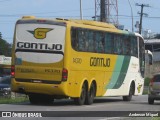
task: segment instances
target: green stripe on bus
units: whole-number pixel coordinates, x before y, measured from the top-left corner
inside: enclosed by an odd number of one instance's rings
[[[118,56],[117,61],[116,59],[116,64],[111,78],[110,82],[107,87],[107,89],[113,89],[113,88],[117,82],[118,78],[119,78],[120,72],[123,64],[122,64],[124,60],[124,56]]]
[[[123,83],[126,76],[127,71],[129,66],[131,56],[130,58],[130,56],[126,56],[123,61],[123,63],[119,76],[117,81],[115,85],[112,89],[118,89]]]

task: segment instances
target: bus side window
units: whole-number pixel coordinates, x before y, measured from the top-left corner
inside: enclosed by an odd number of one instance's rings
[[[95,52],[98,53],[99,51],[99,45],[100,37],[100,33],[99,32],[95,32]]]
[[[114,53],[120,55],[124,54],[123,53],[123,50],[122,45],[123,39],[121,35],[115,35],[114,38]]]
[[[94,42],[93,35],[93,31],[89,31],[88,34],[88,40],[89,44],[88,49],[89,52],[94,52]]]
[[[78,51],[86,51],[84,50],[85,44],[85,42],[84,37],[85,39],[84,34],[84,30],[78,30]]]
[[[142,39],[142,38],[139,37],[139,55],[140,69],[141,74],[144,78],[144,74],[145,62],[145,52],[144,43]]]
[[[100,32],[99,35],[98,48],[98,52],[100,53],[104,53],[104,43],[103,45],[104,41],[104,33],[102,32]]]
[[[101,53],[105,53],[105,33],[102,33],[101,40]]]
[[[138,44],[137,39],[138,38],[134,37],[134,45],[133,43],[134,47],[134,56],[137,57],[138,57]]]
[[[121,55],[123,54],[123,50],[122,45],[123,40],[121,35],[119,35],[117,41],[117,46],[118,54]]]
[[[131,55],[131,37],[128,37],[127,46],[127,55]]]
[[[125,36],[123,42],[123,54],[126,55],[130,55],[130,51],[132,50],[130,50],[131,46],[130,39],[128,36]]]
[[[79,28],[72,28],[71,31],[71,44],[73,49],[78,50],[78,31],[77,33],[78,29]]]
[[[112,53],[113,45],[113,35],[110,33],[105,33],[105,43],[104,50],[105,48],[105,53],[111,54]]]
[[[84,52],[88,52],[89,45],[89,41],[88,37],[89,39],[88,34],[88,30],[84,30],[84,34],[83,38],[84,42],[84,46],[83,50]]]
[[[137,57],[138,57],[138,53],[137,48],[138,48],[137,41],[136,37],[131,37],[131,55]]]
[[[114,37],[114,54],[118,54],[119,41],[118,40],[118,35],[115,34]]]

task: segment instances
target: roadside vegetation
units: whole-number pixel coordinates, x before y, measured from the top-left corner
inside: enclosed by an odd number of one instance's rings
[[[153,118],[151,119],[153,120],[160,120],[160,117],[155,117]]]
[[[144,86],[149,86],[149,81],[150,83],[151,78],[147,78],[149,77],[145,78],[144,82]]]
[[[147,78],[149,77],[145,78],[144,82],[144,86],[143,95],[149,94],[148,93],[148,89],[149,83],[151,78]]]
[[[0,31],[0,55],[3,55],[8,57],[11,56],[11,50],[12,48],[11,49],[12,46],[13,45],[7,42],[7,41],[2,38],[2,35]]]
[[[28,102],[28,100],[29,102],[28,97],[24,96],[26,97],[17,97],[13,98],[9,97],[0,97],[0,104],[11,104],[15,103]]]

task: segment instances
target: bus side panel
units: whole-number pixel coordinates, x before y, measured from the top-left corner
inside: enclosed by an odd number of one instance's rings
[[[106,96],[121,96],[128,95],[131,83],[133,80],[135,83],[135,95],[141,95],[143,91],[143,78],[140,77],[140,74],[138,70],[139,66],[139,62],[138,58],[134,57],[131,57],[129,61],[128,59],[128,68],[124,71],[121,70],[123,66],[124,66],[122,62],[118,64],[122,64],[119,73],[114,73],[114,75],[111,77],[115,78],[111,80],[116,84],[114,85],[110,84],[107,86],[108,88],[107,92],[103,95]],[[124,74],[124,78],[123,77],[124,81],[121,81],[121,77],[123,76],[122,74]],[[121,83],[118,88],[115,87],[117,83],[118,84]],[[115,77],[116,76],[115,74],[119,74],[119,76]],[[124,63],[127,64],[127,62]]]
[[[85,80],[87,80],[88,84],[91,84],[92,81],[95,80],[97,89],[96,96],[103,96],[106,91],[105,86],[108,85],[109,81],[111,80],[111,76],[112,76],[117,57],[117,55],[109,55],[90,53],[90,54],[83,52],[78,52],[73,50],[72,49],[70,53],[71,53],[69,58],[71,58],[70,61],[70,74],[70,79],[68,79],[69,83],[70,84],[74,84],[72,88],[72,89],[69,90],[73,95],[78,97],[80,94],[82,85]],[[71,90],[75,88],[76,88],[76,92]],[[90,87],[89,85],[88,88]],[[78,57],[77,55],[78,53]],[[69,86],[68,88],[70,88]]]

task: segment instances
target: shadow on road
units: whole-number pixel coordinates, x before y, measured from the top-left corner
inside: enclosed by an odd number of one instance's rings
[[[113,104],[120,103],[124,104],[122,103],[133,105],[133,104],[138,105],[138,104],[143,105],[149,105],[147,100],[147,96],[144,96],[143,100],[137,97],[133,97],[133,99],[132,100],[127,102],[128,101],[123,101],[122,97],[97,97],[94,99],[94,103],[92,104]],[[37,104],[31,104],[29,101],[27,102],[12,104],[13,105],[30,105],[35,106],[33,105],[38,106],[76,106],[73,99],[55,99],[53,103],[49,104],[45,104],[41,103]],[[155,99],[155,104],[154,102],[153,106],[156,105],[160,105],[160,101],[156,101]],[[151,104],[150,106],[152,106]]]
[[[32,104],[29,102],[25,102],[17,104],[18,103],[14,104],[11,105],[29,105],[44,106],[75,106],[74,100],[72,99],[58,99],[54,100],[54,102],[50,104],[45,104],[41,103],[37,104]],[[94,104],[105,104],[103,103],[107,104],[108,102],[108,104],[113,103],[123,102],[123,101],[122,97],[99,97],[95,98],[93,105]]]

